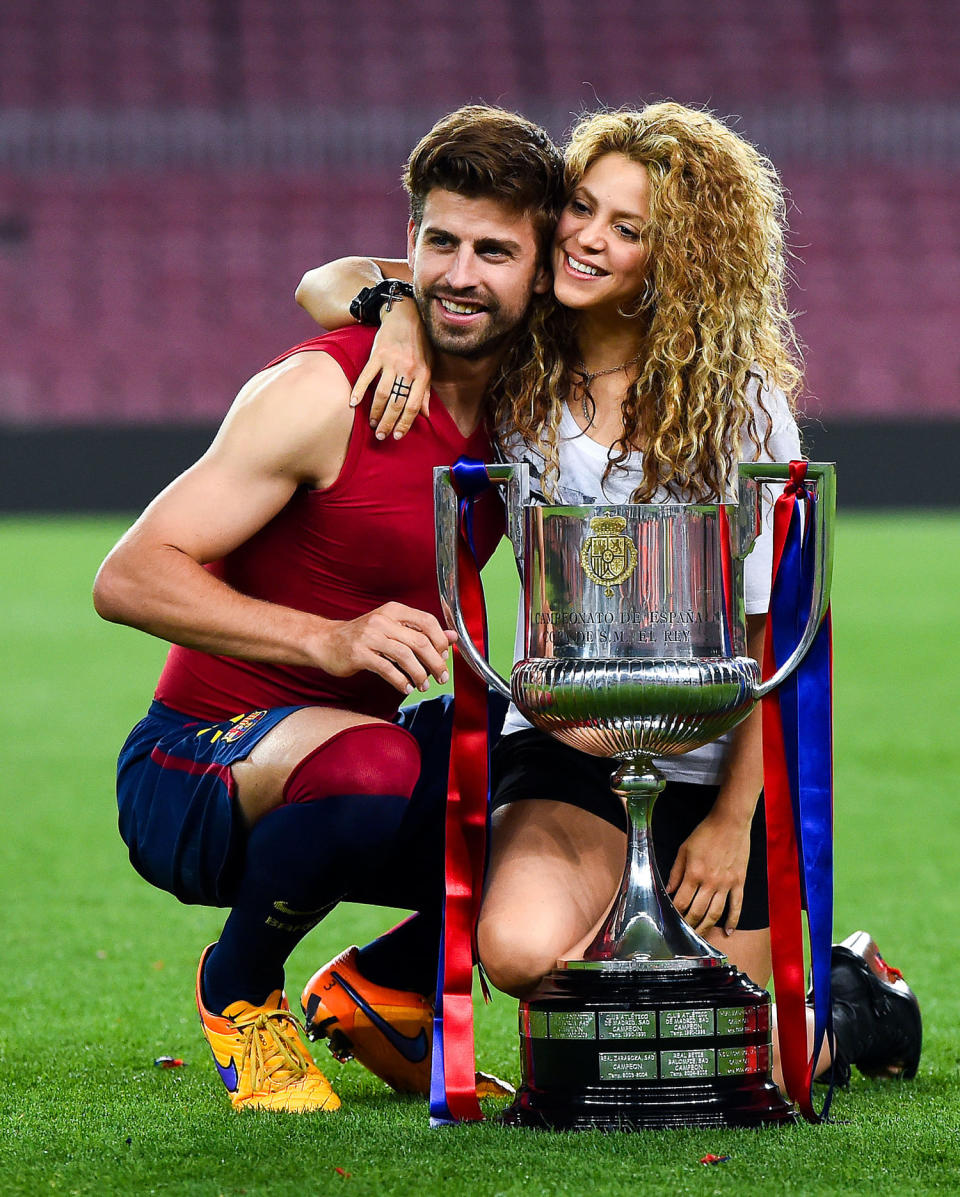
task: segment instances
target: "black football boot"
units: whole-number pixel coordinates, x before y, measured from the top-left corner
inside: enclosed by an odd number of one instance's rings
[[[884,962],[871,935],[859,930],[832,948],[831,961],[832,1009],[836,1048],[832,1069],[834,1082],[843,1087],[849,1083],[852,1064],[869,1077],[893,1075],[911,1080],[916,1074],[921,1052],[922,1022],[918,1000],[898,970]],[[818,1080],[829,1081],[831,1072],[829,1068]],[[808,992],[807,1001],[812,1004],[812,992]]]

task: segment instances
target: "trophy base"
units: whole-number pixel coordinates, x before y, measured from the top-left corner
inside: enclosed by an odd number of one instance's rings
[[[512,1105],[500,1116],[503,1124],[552,1130],[634,1130],[673,1127],[753,1127],[794,1121],[795,1114],[772,1081],[771,1010],[769,995],[732,966],[671,971],[644,970],[641,965],[632,971],[559,969],[549,974],[531,999],[520,1004],[522,1084]]]

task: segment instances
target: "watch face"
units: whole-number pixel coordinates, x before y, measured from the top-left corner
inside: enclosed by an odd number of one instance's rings
[[[349,310],[351,316],[359,323],[364,323],[364,305],[372,293],[373,288],[363,287],[350,303]]]

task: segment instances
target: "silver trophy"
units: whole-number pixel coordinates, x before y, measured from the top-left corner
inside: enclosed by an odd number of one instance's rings
[[[747,655],[742,566],[759,532],[759,484],[786,482],[788,464],[740,464],[738,504],[543,506],[530,504],[527,465],[489,466],[489,477],[505,487],[508,528],[522,582],[525,656],[514,666],[508,686],[469,638],[460,603],[457,570],[458,502],[447,467],[434,471],[440,592],[467,660],[492,688],[511,698],[531,724],[581,751],[614,759],[611,787],[625,801],[629,830],[626,866],[611,911],[582,958],[561,960],[534,996],[519,1006],[523,1083],[505,1121],[554,1128],[692,1125],[753,1125],[788,1120],[792,1114],[771,1080],[770,999],[685,923],[663,888],[651,842],[650,813],[665,781],[653,758],[685,753],[732,729],[798,665],[812,644],[829,604],[836,478],[831,464],[807,463],[806,483],[816,488],[817,556],[810,614],[796,649],[771,678],[761,683],[759,664]]]

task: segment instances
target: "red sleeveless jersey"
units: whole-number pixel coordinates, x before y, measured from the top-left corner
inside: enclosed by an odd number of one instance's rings
[[[350,620],[392,600],[432,613],[443,624],[436,575],[432,467],[451,464],[462,455],[490,461],[490,439],[483,425],[464,438],[438,396],[431,394],[430,418],[419,416],[403,440],[378,442],[369,423],[372,389],[357,407],[345,462],[336,481],[324,490],[301,487],[266,526],[222,560],[206,566],[236,590],[256,598],[338,620]],[[247,710],[290,705],[331,705],[383,718],[392,718],[402,698],[397,690],[368,670],[346,678],[334,677],[317,668],[272,664],[209,654],[172,645],[154,697],[173,709],[213,722]],[[320,336],[288,351],[275,361],[303,351],[322,351],[334,357],[352,386],[368,358],[375,330],[357,326]],[[499,499],[491,491],[478,502],[475,523],[476,548],[482,563],[491,555],[504,525]]]

